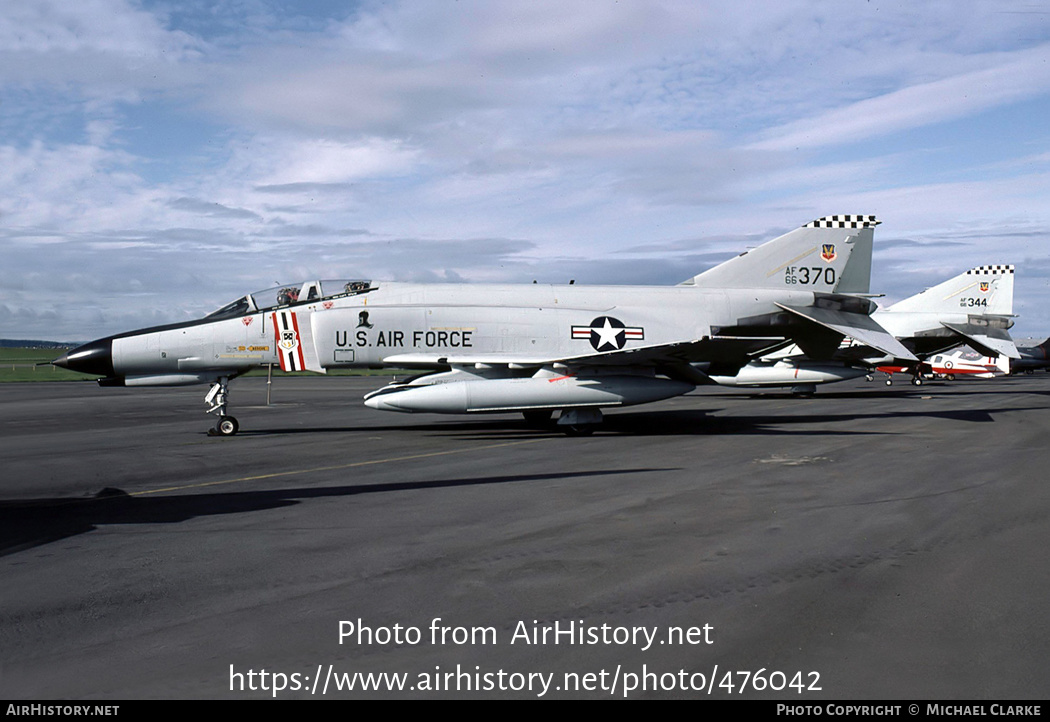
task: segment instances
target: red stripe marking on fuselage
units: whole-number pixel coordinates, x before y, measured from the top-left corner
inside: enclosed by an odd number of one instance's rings
[[[281,338],[281,331],[277,312],[272,313],[274,330],[275,330],[275,344],[280,366],[282,371],[286,372],[288,371],[286,353],[280,344]]]
[[[296,313],[290,311],[290,314],[292,321],[293,330],[295,334],[296,342],[296,351],[298,359],[299,370],[305,370],[305,361],[302,346],[303,346],[301,336],[300,336]]]

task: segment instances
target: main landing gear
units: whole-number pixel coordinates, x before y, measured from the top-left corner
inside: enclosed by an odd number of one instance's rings
[[[553,414],[553,409],[530,409],[522,412],[526,425],[532,428],[553,428],[570,436],[586,436],[592,434],[602,422],[603,416],[601,410],[596,408],[571,408],[561,410],[559,417],[552,426],[551,421]]]
[[[594,433],[602,421],[603,417],[601,410],[597,408],[572,408],[562,410],[555,427],[569,436],[586,436]]]
[[[229,397],[228,386],[230,378],[225,376],[219,378],[211,387],[205,399],[205,403],[211,405],[207,413],[217,413],[218,417],[215,426],[208,430],[208,436],[231,436],[236,434],[240,426],[235,417],[226,414]]]
[[[920,374],[916,374],[911,378],[911,383],[916,386],[921,386],[924,382],[923,378]],[[885,381],[886,386],[893,386],[893,381],[892,374],[887,374]],[[874,376],[868,374],[865,379],[869,382],[874,381]]]

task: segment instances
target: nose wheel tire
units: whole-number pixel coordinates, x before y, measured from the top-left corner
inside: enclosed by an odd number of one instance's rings
[[[236,434],[239,428],[239,424],[235,418],[231,416],[221,416],[214,428],[208,430],[209,435],[214,436],[232,436]]]

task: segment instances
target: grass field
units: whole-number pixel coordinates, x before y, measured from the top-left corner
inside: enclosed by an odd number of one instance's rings
[[[46,363],[64,354],[67,349],[57,348],[35,348],[1,347],[0,352],[0,382],[93,380],[90,376],[52,366],[37,366],[38,363]]]
[[[0,382],[86,381],[92,381],[97,377],[48,365],[38,367],[38,363],[46,363],[63,355],[68,350],[61,348],[36,348],[0,347]],[[328,375],[348,375],[352,376],[369,375],[405,375],[412,373],[403,370],[391,369],[375,370],[359,369],[357,370],[332,370]],[[268,370],[265,367],[248,372],[247,376],[265,376]],[[313,376],[318,375],[307,372],[296,372],[288,375],[303,376]],[[286,375],[278,369],[274,369],[274,376]]]

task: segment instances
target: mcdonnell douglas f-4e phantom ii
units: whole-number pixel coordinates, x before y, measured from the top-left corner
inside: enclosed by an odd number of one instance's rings
[[[731,373],[770,347],[794,342],[812,359],[830,358],[846,335],[898,360],[913,361],[916,357],[869,317],[876,305],[868,298],[873,231],[878,222],[873,216],[843,215],[822,218],[761,245],[674,287],[618,286],[377,283],[366,281],[314,281],[247,295],[198,320],[119,334],[87,343],[53,362],[59,366],[100,376],[104,386],[156,386],[212,384],[205,401],[219,417],[212,434],[235,435],[239,424],[228,412],[228,381],[256,366],[279,363],[284,371],[388,367],[416,369],[424,372],[366,395],[365,405],[380,410],[441,413],[522,412],[530,422],[544,422],[559,410],[558,427],[570,434],[588,433],[602,420],[602,408],[648,403],[688,393],[716,372]]]

